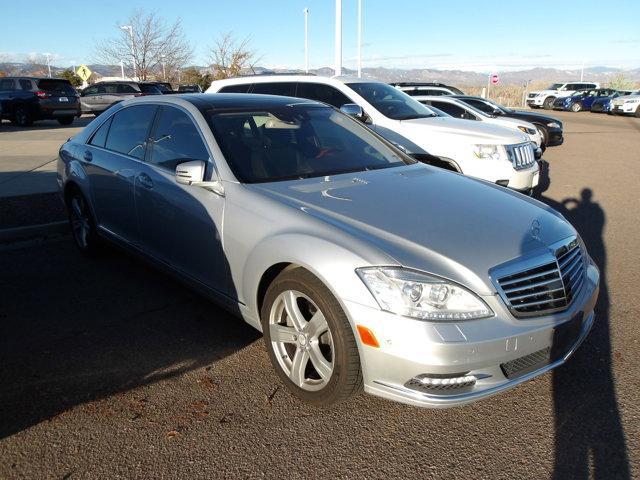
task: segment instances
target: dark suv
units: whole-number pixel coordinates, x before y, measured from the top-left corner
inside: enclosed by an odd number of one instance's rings
[[[98,82],[84,89],[81,93],[80,101],[83,113],[92,113],[97,115],[103,112],[115,104],[127,99],[147,95],[160,95],[162,93],[157,86],[151,83],[126,81],[108,81],[106,82]]]
[[[6,77],[0,79],[0,105],[1,117],[7,119],[20,126],[30,126],[34,121],[46,119],[56,119],[61,125],[70,125],[75,117],[79,117],[81,113],[78,94],[69,81],[64,79],[52,78],[24,77]]]

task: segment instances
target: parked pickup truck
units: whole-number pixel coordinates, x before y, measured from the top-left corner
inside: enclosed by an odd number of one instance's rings
[[[61,125],[70,125],[76,117],[81,116],[79,96],[68,80],[53,78],[21,77],[6,77],[0,79],[0,106],[1,116],[19,126],[30,126],[34,121],[46,119],[56,119]]]

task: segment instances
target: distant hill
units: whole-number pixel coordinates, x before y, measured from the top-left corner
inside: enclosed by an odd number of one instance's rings
[[[458,86],[484,86],[487,81],[488,73],[458,70],[418,69],[403,69],[395,68],[375,67],[363,69],[363,77],[370,78],[387,82],[410,81],[432,81],[452,84]],[[564,70],[553,68],[534,68],[529,70],[499,72],[502,85],[524,85],[528,82],[546,82],[580,80],[580,69]],[[585,67],[584,74],[584,79],[605,84],[615,76],[622,73],[631,81],[640,82],[640,68],[629,70],[603,66]],[[46,65],[25,63],[0,63],[0,71],[7,75],[23,75],[44,76],[48,74]],[[119,76],[121,71],[119,65],[91,64],[87,66],[95,73],[96,79],[103,77],[114,77]],[[255,67],[256,73],[302,73],[300,69],[270,69],[266,67]],[[333,75],[334,70],[329,67],[311,70],[315,75],[328,76]],[[52,66],[52,75],[57,75],[72,66]],[[355,70],[343,68],[343,75],[355,75]],[[207,70],[207,66],[196,66],[202,73]]]

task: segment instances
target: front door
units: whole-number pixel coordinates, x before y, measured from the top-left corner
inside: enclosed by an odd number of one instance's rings
[[[178,184],[175,179],[175,167],[181,163],[193,160],[201,160],[208,163],[207,174],[211,176],[213,168],[210,154],[190,113],[174,106],[162,106],[149,139],[149,149],[146,160],[136,178],[135,191],[139,227],[142,247],[146,252],[192,278],[221,293],[228,294],[228,265],[222,248],[222,219],[224,211],[224,198],[200,187]]]
[[[148,135],[158,107],[154,105],[136,105],[122,109],[105,121],[79,153],[90,181],[95,209],[97,224],[109,232],[133,244],[138,244],[138,228],[134,194],[134,183],[144,159]]]

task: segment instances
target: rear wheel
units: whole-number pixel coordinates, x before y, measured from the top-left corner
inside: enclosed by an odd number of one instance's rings
[[[75,244],[84,255],[92,256],[98,253],[100,249],[99,240],[96,230],[95,222],[88,203],[80,190],[76,187],[71,190],[66,199],[66,203],[70,224]]]
[[[553,109],[553,102],[555,101],[555,97],[548,97],[544,100],[543,107],[543,108],[549,110]]]
[[[580,112],[582,109],[582,107],[580,103],[578,102],[571,104],[570,110],[575,113]]]
[[[73,122],[75,117],[69,116],[66,117],[60,117],[56,120],[62,125],[71,125]]]
[[[636,110],[634,114],[634,115],[636,118],[640,118],[640,105]]]
[[[13,116],[13,123],[19,126],[24,127],[29,126],[33,124],[33,120],[25,106],[18,106],[15,110]]]
[[[265,341],[270,359],[278,375],[289,390],[296,396],[306,402],[325,406],[344,401],[362,390],[362,377],[359,354],[353,331],[346,316],[338,302],[326,286],[315,276],[301,267],[283,271],[268,288],[261,311],[261,319]]]

